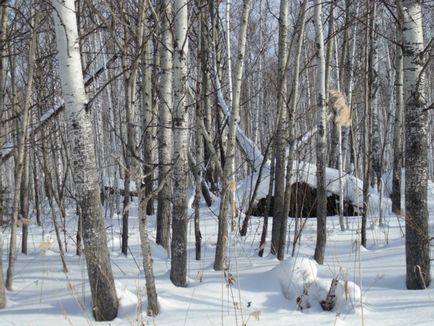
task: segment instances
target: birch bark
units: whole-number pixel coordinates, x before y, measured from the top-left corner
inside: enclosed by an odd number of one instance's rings
[[[0,148],[2,147],[6,140],[4,117],[5,117],[4,101],[5,95],[5,89],[7,66],[6,44],[7,38],[7,33],[8,21],[7,17],[8,9],[8,1],[4,1],[0,7],[0,118]],[[0,158],[2,155],[0,153]],[[0,192],[2,189],[0,187]],[[0,205],[2,205],[1,201]]]
[[[372,158],[371,128],[372,124],[371,119],[372,119],[371,110],[371,81],[370,74],[372,69],[370,66],[371,43],[372,31],[371,33],[373,23],[372,16],[375,11],[375,4],[371,7],[371,0],[366,0],[366,6],[367,10],[366,17],[365,46],[364,73],[365,77],[364,80],[364,91],[363,134],[363,154],[362,152],[363,160],[363,205],[361,229],[361,245],[366,248],[367,242],[366,232],[367,218],[369,203],[369,192],[370,178],[372,167],[371,156]]]
[[[408,1],[402,1],[401,10],[403,19],[402,28],[402,39],[404,67],[403,71],[405,112],[405,162],[406,166],[405,173],[405,194],[406,248],[406,284],[408,289],[423,289],[428,287],[431,281],[430,272],[430,241],[428,231],[427,186],[428,171],[427,156],[427,134],[428,124],[426,106],[424,67],[426,63],[424,52],[424,45],[422,21],[421,1]]]
[[[5,114],[4,105],[4,87],[6,80],[6,69],[7,71],[6,62],[6,34],[8,23],[7,15],[8,1],[5,1],[0,7],[0,148],[2,147],[6,139],[5,126],[3,118]],[[0,233],[0,309],[4,308],[7,304],[6,292],[3,271],[3,263],[2,259],[3,255],[3,240],[2,233]],[[3,183],[3,177],[0,171],[0,226],[3,226],[3,215],[4,207],[3,196],[4,192]],[[0,153],[0,160],[2,155]]]
[[[139,147],[137,143],[137,124],[134,119],[137,114],[135,101],[138,69],[141,63],[140,59],[142,58],[148,41],[145,37],[147,9],[149,8],[146,0],[140,0],[138,8],[138,22],[136,32],[136,59],[130,67],[126,86],[127,106],[127,117],[128,155],[130,162],[130,169],[129,173],[134,181],[138,192],[138,199],[139,203],[138,208],[139,230],[143,260],[142,262],[145,276],[147,297],[147,315],[152,316],[156,316],[159,312],[158,301],[153,270],[153,264],[148,233],[148,228],[147,211],[149,199],[152,198],[152,193],[147,194],[147,187],[144,182],[145,180],[140,162],[140,154]]]
[[[334,13],[336,4],[336,0],[332,0],[330,4],[328,31],[328,37],[327,35],[328,42],[326,52],[326,76],[325,78],[327,99],[328,97],[329,91],[333,88],[340,91],[339,83],[339,79],[337,77],[334,81],[336,85],[332,87],[331,73],[333,61],[334,44],[339,42],[335,38],[336,33],[335,28],[335,20]],[[330,147],[329,162],[329,166],[333,168],[338,168],[339,154],[338,155],[340,145],[339,141],[341,134],[341,130],[335,122],[334,119],[331,124],[330,136]],[[335,63],[337,66],[339,65]]]
[[[76,18],[76,12],[73,0],[53,0],[53,17],[55,24],[57,46],[58,52],[57,56],[64,100],[68,129],[68,136],[71,149],[71,156],[73,172],[73,179],[75,183],[77,200],[80,207],[83,226],[83,236],[84,248],[92,297],[92,308],[95,319],[99,321],[112,320],[116,317],[118,309],[118,303],[107,244],[106,231],[102,214],[94,145],[94,136],[92,132],[92,127],[87,105],[87,98],[83,78]]]
[[[379,49],[378,34],[380,26],[381,12],[381,8],[377,8],[378,4],[374,1],[372,8],[371,27],[372,29],[370,37],[370,63],[369,67],[370,72],[369,76],[370,80],[370,100],[372,132],[370,133],[372,138],[372,165],[371,186],[377,188],[380,192],[381,183],[382,165],[380,132],[378,98],[378,92],[380,84],[379,77]],[[380,218],[380,224],[381,222],[381,216]]]
[[[401,214],[401,180],[402,162],[403,150],[402,146],[403,126],[404,99],[403,88],[403,58],[402,49],[399,44],[396,48],[396,62],[395,66],[396,72],[395,76],[396,102],[393,136],[393,164],[392,187],[392,193],[391,197],[392,203],[392,209],[395,214]],[[396,39],[402,39],[401,31],[399,31]]]
[[[132,174],[136,173],[134,163],[132,161],[136,159],[137,152],[135,149],[136,144],[135,115],[135,107],[134,99],[136,91],[137,63],[138,58],[134,64],[130,65],[129,58],[129,39],[127,27],[123,25],[123,30],[124,42],[122,50],[122,65],[124,72],[124,100],[126,119],[127,148],[124,153],[125,167],[123,180],[124,184],[123,208],[122,215],[122,234],[121,251],[126,257],[128,253],[129,223],[130,191],[130,183],[134,178]],[[126,17],[126,13],[125,2],[121,2],[122,15]],[[136,41],[141,43],[142,40],[138,36]],[[138,31],[140,34],[140,27],[138,27]]]
[[[271,253],[277,255],[280,245],[280,234],[284,223],[287,223],[288,216],[284,213],[285,197],[285,187],[286,181],[285,174],[286,151],[288,143],[288,111],[287,107],[288,89],[287,75],[288,45],[288,1],[282,0],[280,3],[279,28],[278,63],[278,92],[277,96],[278,123],[275,144],[275,173],[274,196],[274,207],[272,228]],[[278,259],[284,259],[282,257]]]
[[[242,79],[244,68],[244,60],[247,37],[247,30],[250,14],[251,0],[243,0],[242,16],[238,40],[239,44],[236,67],[234,76],[233,95],[232,109],[229,122],[229,129],[227,143],[227,148],[224,169],[223,185],[219,215],[218,238],[217,242],[214,266],[214,270],[222,270],[226,268],[228,263],[227,259],[228,239],[228,234],[227,215],[230,198],[234,198],[236,185],[235,172],[235,157],[236,135],[239,119],[241,87]],[[235,201],[232,200],[232,210],[230,215],[234,220],[235,210]]]
[[[289,151],[289,155],[287,165],[287,174],[289,174],[292,169],[293,163],[292,154],[295,148],[293,139],[295,131],[295,124],[294,117],[297,106],[299,94],[299,82],[302,50],[306,19],[306,14],[307,0],[304,0],[300,8],[299,21],[297,25],[298,32],[297,45],[295,64],[292,83],[293,87],[290,112],[289,133],[290,144]],[[287,182],[285,194],[285,215],[288,216],[293,194],[291,192],[290,176],[287,176]],[[294,230],[293,257],[295,246],[300,235],[299,228],[300,219],[296,219]],[[284,243],[280,247],[279,253],[283,258],[283,253],[285,245],[286,239],[284,238],[280,241]],[[282,230],[281,237],[286,237],[286,230]]]
[[[325,177],[326,163],[326,130],[327,114],[325,80],[325,60],[323,34],[322,21],[322,4],[321,0],[315,0],[314,16],[315,24],[315,35],[317,51],[317,60],[318,64],[317,73],[317,122],[318,128],[316,149],[317,161],[317,221],[317,231],[316,244],[314,258],[319,264],[323,264],[324,260],[325,247],[327,238],[326,227],[326,216],[327,212],[326,201],[326,181]]]
[[[157,132],[158,142],[158,157],[159,161],[158,172],[158,178],[159,184],[163,183],[169,172],[172,162],[172,115],[171,111],[173,106],[172,99],[172,74],[173,60],[172,56],[173,50],[173,39],[171,27],[172,11],[172,5],[170,0],[160,0],[161,31],[162,43],[160,47],[161,76],[159,114],[159,127]],[[158,193],[157,216],[157,243],[169,251],[170,233],[170,227],[172,211],[171,203],[172,195],[170,183],[166,183],[162,190]]]
[[[196,260],[201,260],[201,246],[200,217],[200,204],[202,183],[205,182],[203,175],[204,168],[203,164],[205,157],[204,146],[204,142],[201,125],[204,119],[205,108],[209,105],[208,86],[209,77],[208,68],[208,44],[208,30],[209,8],[206,0],[196,0],[196,5],[201,8],[200,13],[200,46],[198,50],[198,58],[200,59],[201,75],[201,93],[197,95],[196,116],[196,132],[195,136],[196,148],[196,162],[198,162],[193,170],[195,177],[195,197],[194,201],[195,211],[194,223],[195,227],[195,249]]]
[[[174,48],[174,159],[175,163],[173,177],[173,199],[172,222],[171,263],[171,267],[170,278],[174,285],[184,287],[187,285],[187,238],[188,216],[188,174],[189,170],[188,165],[188,115],[186,99],[187,93],[187,73],[188,39],[187,33],[188,25],[188,11],[187,0],[175,0],[175,10],[176,14],[175,19]]]
[[[1,232],[0,234],[0,309],[5,308],[7,303],[5,286],[4,281],[3,270],[3,266],[2,259],[3,255],[2,251],[3,247],[3,236]]]
[[[149,36],[151,32],[148,21],[150,18],[149,8],[147,8],[146,16],[146,20],[144,24],[144,35],[145,39],[144,50],[142,60],[142,72],[143,88],[142,95],[144,115],[143,127],[144,139],[144,159],[145,163],[144,167],[146,194],[147,195],[153,194],[154,176],[155,150],[157,142],[156,143],[157,123],[157,107],[154,103],[155,85],[153,82],[153,55],[152,38]],[[147,210],[147,214],[154,214],[154,208],[152,196],[148,203]]]

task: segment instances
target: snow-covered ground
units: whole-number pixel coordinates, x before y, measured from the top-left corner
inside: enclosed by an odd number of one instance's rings
[[[74,210],[68,211],[66,240],[68,245],[67,261],[69,272],[63,274],[53,227],[47,213],[42,226],[30,225],[28,255],[18,255],[13,291],[7,293],[7,308],[0,310],[0,325],[182,325],[307,325],[434,325],[434,285],[425,290],[410,291],[405,288],[405,240],[403,236],[404,221],[390,213],[390,204],[383,207],[384,225],[378,227],[378,217],[372,208],[368,223],[368,249],[359,246],[360,217],[349,217],[349,230],[341,232],[337,216],[328,219],[328,237],[325,264],[319,267],[312,259],[316,234],[316,219],[308,219],[304,227],[300,246],[296,247],[295,255],[281,262],[269,254],[268,242],[263,259],[257,255],[262,226],[262,218],[252,217],[247,237],[241,238],[234,233],[230,238],[230,269],[225,272],[214,272],[213,265],[217,235],[217,217],[219,204],[216,199],[212,207],[201,206],[202,261],[195,261],[193,219],[190,220],[188,273],[190,285],[186,288],[176,288],[169,280],[170,260],[166,251],[155,244],[155,215],[150,218],[150,224],[154,269],[161,313],[155,318],[146,317],[146,297],[137,221],[137,207],[133,204],[130,210],[130,252],[127,258],[120,253],[120,216],[106,217],[113,271],[120,303],[119,315],[113,322],[97,323],[92,319],[90,294],[84,258],[75,255],[76,216]],[[333,277],[339,281],[336,291],[336,307],[331,311],[323,311],[320,302],[326,298]],[[7,228],[3,231],[3,265],[6,270],[9,232]],[[434,215],[434,189],[430,183],[429,199],[431,222]],[[243,180],[237,191],[241,199],[252,183]],[[294,220],[290,220],[290,240],[293,236]],[[292,253],[292,240],[288,246],[288,252]],[[430,223],[431,235],[434,226]],[[269,234],[272,225],[270,217]]]

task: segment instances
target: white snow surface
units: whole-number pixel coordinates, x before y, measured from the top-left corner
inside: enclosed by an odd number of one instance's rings
[[[157,317],[146,317],[146,292],[139,238],[136,201],[130,208],[129,256],[125,257],[120,252],[121,217],[116,214],[112,220],[106,210],[107,235],[116,287],[120,303],[118,317],[110,322],[95,322],[92,317],[91,302],[85,259],[75,255],[75,237],[77,221],[74,208],[68,210],[66,233],[68,274],[63,273],[53,226],[49,218],[48,206],[44,206],[44,218],[42,228],[33,223],[29,225],[29,255],[18,254],[13,291],[7,291],[7,308],[0,310],[0,325],[193,325],[273,325],[368,325],[373,326],[394,325],[434,325],[434,286],[418,291],[407,290],[405,286],[405,240],[402,234],[405,221],[389,213],[384,215],[384,225],[379,227],[375,212],[368,217],[367,248],[360,247],[360,217],[349,217],[349,230],[341,232],[337,217],[327,218],[328,238],[324,265],[319,265],[312,260],[315,247],[316,219],[306,219],[300,246],[296,246],[294,257],[290,257],[294,224],[294,220],[289,218],[290,242],[285,260],[281,262],[270,254],[271,217],[264,257],[257,256],[263,220],[252,216],[247,238],[241,238],[233,232],[229,238],[229,268],[226,272],[214,271],[213,265],[217,235],[217,215],[220,203],[216,200],[211,208],[201,203],[202,260],[194,260],[194,224],[191,216],[189,221],[188,244],[188,288],[176,288],[170,281],[170,259],[167,251],[155,244],[156,223],[155,216],[150,216],[149,227],[160,313]],[[337,278],[339,282],[336,292],[336,307],[331,311],[322,311],[320,303],[327,295],[333,278]],[[3,267],[6,272],[9,228],[3,228]],[[304,165],[308,170],[303,175],[304,181],[313,182],[315,173],[312,165]],[[431,195],[429,203],[431,237],[433,228],[434,199]],[[328,169],[328,179],[332,186],[335,175]],[[238,193],[246,189],[246,180],[238,187]],[[352,186],[353,180],[359,189],[361,184],[348,177],[347,183]],[[303,301],[302,310],[296,302],[301,297]],[[19,231],[17,243],[21,243]]]

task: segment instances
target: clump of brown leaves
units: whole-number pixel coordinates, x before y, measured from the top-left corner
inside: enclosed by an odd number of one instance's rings
[[[333,110],[334,116],[334,120],[336,124],[342,127],[351,127],[351,112],[349,108],[345,97],[340,91],[336,90],[329,90],[329,97],[328,104],[330,109]]]

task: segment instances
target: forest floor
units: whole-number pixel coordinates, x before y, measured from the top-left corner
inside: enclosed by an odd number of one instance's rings
[[[306,220],[300,245],[295,249],[295,256],[282,263],[269,254],[269,241],[263,259],[257,255],[262,225],[262,218],[252,218],[248,237],[230,236],[230,268],[226,273],[213,271],[213,264],[217,234],[218,201],[211,207],[201,206],[202,259],[196,262],[194,250],[194,226],[191,214],[189,226],[189,248],[188,268],[189,284],[187,288],[175,288],[169,279],[170,261],[166,251],[155,244],[155,216],[151,217],[150,224],[154,269],[161,313],[155,318],[146,317],[146,296],[138,229],[136,207],[131,208],[129,245],[130,251],[126,258],[120,251],[120,219],[116,216],[111,220],[107,218],[110,254],[120,305],[118,317],[110,323],[97,323],[92,319],[90,294],[84,257],[75,256],[75,240],[76,218],[71,209],[66,229],[68,274],[63,273],[53,227],[48,218],[43,221],[43,227],[30,225],[28,255],[18,254],[13,290],[7,293],[7,308],[0,310],[0,325],[165,325],[306,325],[434,325],[434,285],[425,290],[410,291],[405,288],[405,241],[402,231],[405,223],[394,215],[384,216],[384,226],[379,228],[377,216],[369,218],[367,234],[368,244],[366,249],[359,245],[360,217],[349,217],[349,230],[341,232],[337,216],[328,218],[328,239],[324,266],[318,266],[311,259],[315,247],[316,219]],[[337,306],[331,311],[323,311],[319,303],[326,295],[333,277],[338,277]],[[296,302],[304,287],[308,292],[303,298],[303,310]],[[8,228],[4,232],[4,254],[7,250]],[[430,216],[434,217],[434,202],[430,201]],[[3,254],[3,267],[7,267],[7,255]],[[290,221],[290,230],[293,237],[294,220]],[[344,286],[346,280],[350,281],[346,291]],[[293,249],[291,240],[288,257]]]

